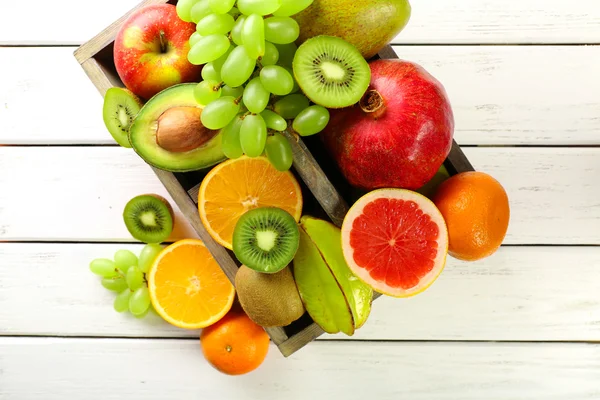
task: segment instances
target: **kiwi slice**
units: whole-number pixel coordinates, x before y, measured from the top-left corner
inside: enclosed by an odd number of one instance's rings
[[[323,35],[309,39],[298,48],[293,61],[293,69],[295,77],[300,87],[307,97],[315,103],[328,108],[344,108],[357,103],[362,97],[370,85],[371,73],[370,68],[367,62],[358,50],[351,44],[337,37]]]
[[[159,195],[149,194],[137,196],[130,200],[125,207],[123,214],[124,221],[127,228],[131,235],[136,239],[146,243],[153,244],[160,243],[166,240],[172,233],[174,222],[173,211],[168,201]]]
[[[233,251],[240,262],[255,271],[266,273],[276,273],[282,270],[293,260],[299,245],[299,231],[297,223],[293,217],[285,210],[273,207],[264,207],[251,210],[242,215],[236,224],[233,234]]]
[[[142,106],[141,100],[129,90],[121,88],[114,87],[107,90],[104,98],[103,113],[103,119],[107,129],[118,144],[124,147],[128,148],[132,147],[129,141],[128,136],[129,129]]]

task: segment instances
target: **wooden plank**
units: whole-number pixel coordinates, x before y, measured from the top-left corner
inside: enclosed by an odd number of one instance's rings
[[[143,193],[153,192],[171,198],[149,167],[130,150],[116,147],[0,147],[0,224],[0,241],[27,240],[61,241],[70,240],[97,241],[132,241],[131,237],[120,221],[123,207],[130,198]],[[464,148],[465,153],[475,168],[493,175],[507,188],[511,202],[512,216],[505,244],[600,244],[600,209],[598,202],[600,188],[595,183],[600,170],[600,148]],[[172,239],[196,235],[177,209],[177,229]]]
[[[424,293],[409,299],[396,299],[384,296],[374,303],[372,313],[366,325],[350,338],[344,335],[324,335],[318,339],[508,341],[600,341],[600,326],[597,322],[600,311],[597,283],[600,279],[600,247],[503,247],[496,255],[476,263],[465,263],[449,258],[446,268],[435,284]],[[0,335],[106,336],[119,337],[198,337],[198,331],[187,331],[172,327],[153,314],[140,321],[127,314],[117,314],[112,307],[114,294],[104,289],[97,278],[88,269],[89,261],[99,257],[111,257],[117,249],[126,248],[138,253],[141,245],[100,244],[21,244],[1,243],[0,251]],[[296,337],[282,345],[282,352],[295,345]],[[315,328],[308,334],[318,335],[320,331]]]
[[[352,343],[315,343],[286,360],[272,349],[265,363],[253,373],[233,378],[217,372],[204,360],[197,340],[117,340],[0,338],[0,368],[3,372],[0,399],[13,400],[84,398],[88,400],[118,398],[151,400],[204,398],[221,400],[270,399],[342,398],[347,400],[362,399],[369,396],[384,400],[407,398],[419,400],[504,400],[509,399],[596,400],[600,391],[600,346],[585,344],[506,344],[488,343],[476,344],[366,343],[358,346]]]
[[[455,138],[460,145],[596,145],[600,143],[600,101],[597,95],[600,91],[600,79],[592,79],[600,62],[600,46],[481,46],[403,46],[394,48],[401,57],[420,63],[444,84],[451,99],[456,119]],[[101,114],[102,99],[72,55],[73,48],[0,48],[0,59],[11,59],[4,66],[4,72],[0,77],[0,144],[104,144],[115,143],[104,127]],[[53,60],[40,69],[39,59]],[[60,104],[60,111],[55,107],[49,104]]]
[[[593,0],[579,0],[568,2],[561,0],[525,0],[509,2],[502,0],[462,0],[458,1],[412,0],[413,14],[409,25],[394,42],[415,43],[597,43],[600,24],[600,4]],[[7,16],[0,27],[0,45],[30,44],[81,44],[91,38],[138,4],[141,0],[109,0],[85,5],[77,0],[61,0],[57,2],[13,2],[3,4],[2,15]],[[25,16],[28,22],[24,24],[19,16]]]

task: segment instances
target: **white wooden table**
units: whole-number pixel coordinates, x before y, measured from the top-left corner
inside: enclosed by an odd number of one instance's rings
[[[530,399],[600,400],[600,327],[600,63],[600,2],[596,0],[412,0],[414,12],[410,25],[395,42],[399,56],[422,64],[445,84],[453,103],[457,122],[456,137],[476,169],[491,173],[504,184],[512,201],[512,220],[504,247],[490,259],[471,265],[450,259],[440,279],[426,292],[410,300],[378,299],[368,324],[351,339],[326,336],[285,360],[273,346],[265,364],[253,374],[233,379],[215,372],[201,356],[197,333],[173,329],[158,319],[139,320],[113,312],[112,297],[88,270],[88,261],[123,248],[139,250],[123,226],[120,215],[127,199],[148,191],[168,195],[150,169],[130,151],[115,146],[102,124],[100,97],[72,55],[75,48],[135,5],[138,0],[106,0],[94,2],[75,0],[1,1],[0,11],[0,67],[0,145],[0,192],[0,400],[109,399],[404,399],[461,400]],[[180,225],[179,237],[190,236],[189,228]]]

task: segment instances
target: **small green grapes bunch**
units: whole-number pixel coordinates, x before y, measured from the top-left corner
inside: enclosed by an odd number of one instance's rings
[[[310,6],[314,0],[180,0],[176,6],[180,19],[197,23],[197,32],[190,37],[190,49],[187,59],[194,65],[203,65],[202,80],[194,92],[198,103],[204,106],[201,118],[204,126],[214,130],[222,130],[222,149],[227,158],[237,158],[245,154],[250,157],[258,157],[264,153],[278,170],[285,171],[291,167],[293,160],[292,149],[288,140],[282,133],[288,128],[288,121],[292,121],[293,130],[303,136],[313,135],[323,130],[329,122],[329,111],[322,106],[310,104],[309,99],[301,93],[293,73],[292,64],[297,47],[294,43],[299,36],[299,25],[291,16]]]
[[[149,311],[151,307],[150,297],[146,278],[146,274],[163,248],[160,244],[148,244],[142,250],[138,258],[134,253],[128,250],[119,250],[115,253],[113,261],[107,258],[95,259],[90,264],[90,269],[94,274],[98,275],[102,278],[101,282],[102,286],[109,290],[118,293],[114,301],[114,310],[120,313],[128,311],[138,318],[143,318]]]

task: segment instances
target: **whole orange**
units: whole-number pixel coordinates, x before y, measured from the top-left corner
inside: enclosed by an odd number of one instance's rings
[[[265,359],[269,348],[270,339],[264,329],[255,323],[245,314],[238,311],[232,311],[219,321],[203,330],[200,337],[201,345],[205,357],[217,370],[230,375],[240,375],[248,373],[259,367]]]
[[[446,221],[449,235],[449,254],[458,259],[468,261],[475,261],[489,256],[496,252],[505,238],[508,228],[510,216],[510,210],[508,197],[504,187],[495,179],[484,172],[464,172],[453,176],[441,184],[433,197],[433,201],[441,212]]]

